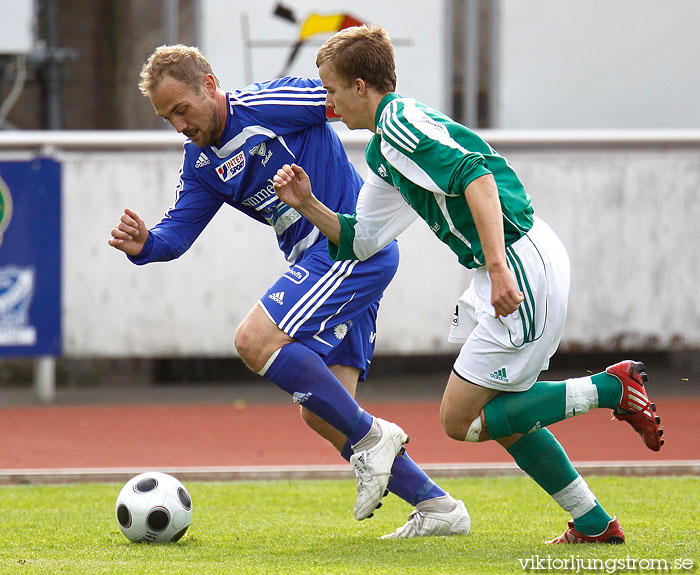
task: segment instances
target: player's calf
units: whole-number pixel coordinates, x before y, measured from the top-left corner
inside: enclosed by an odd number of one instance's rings
[[[347,437],[339,431],[334,428],[318,416],[302,406],[300,412],[302,419],[307,425],[311,429],[331,444],[337,451],[342,452],[343,448],[347,441]]]

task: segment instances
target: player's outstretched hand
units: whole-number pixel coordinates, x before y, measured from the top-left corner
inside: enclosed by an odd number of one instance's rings
[[[278,197],[286,204],[294,208],[301,208],[307,200],[309,200],[312,194],[312,190],[310,180],[304,169],[295,164],[286,164],[276,172],[278,173],[273,177],[273,186]]]
[[[138,255],[143,248],[148,237],[148,230],[142,219],[133,210],[126,208],[117,225],[111,231],[112,238],[108,240],[109,245],[132,256]]]

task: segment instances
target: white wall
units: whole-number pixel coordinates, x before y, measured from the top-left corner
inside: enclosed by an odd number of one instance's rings
[[[61,152],[63,167],[64,251],[64,351],[67,356],[188,356],[232,354],[234,329],[264,292],[287,267],[270,229],[224,206],[190,250],[173,262],[136,266],[107,244],[110,229],[116,224],[124,207],[135,209],[150,226],[158,221],[172,201],[181,157],[179,152],[97,153]],[[428,229],[415,225],[400,242],[405,251],[399,271],[382,304],[377,349],[395,353],[408,353],[421,348],[437,351],[448,349],[445,334],[465,271],[458,268],[454,256],[432,237]],[[352,153],[355,162],[364,165],[361,145]],[[448,291],[448,301],[434,301]],[[443,278],[455,288],[444,290]],[[421,257],[430,245],[430,258]],[[435,282],[426,282],[424,278],[442,278]]]
[[[572,283],[564,345],[575,348],[622,349],[657,348],[673,350],[686,344],[699,345],[700,336],[700,227],[700,150],[667,150],[651,149],[598,151],[594,150],[523,152],[508,154],[532,196],[536,212],[549,221],[567,245],[572,262]]]
[[[684,346],[700,347],[700,187],[700,131],[683,143],[629,142],[623,137],[607,141],[605,135],[591,139],[575,133],[569,138],[527,133],[484,132],[490,142],[510,159],[531,194],[537,214],[549,221],[567,245],[572,262],[572,288],[563,349],[603,350],[646,349],[674,350]],[[138,152],[93,151],[99,144],[56,153],[63,165],[63,283],[64,354],[71,357],[227,356],[233,354],[232,338],[236,327],[266,288],[287,268],[270,229],[224,206],[191,249],[177,261],[136,266],[107,244],[109,233],[126,205],[139,212],[148,224],[155,223],[172,201],[181,157],[174,134],[158,134],[160,140],[172,140],[169,151],[154,151],[145,143]],[[446,341],[455,300],[467,284],[472,273],[457,266],[455,256],[418,221],[400,238],[401,262],[397,276],[387,291],[379,315],[377,354],[454,353],[457,349]],[[356,136],[345,141],[351,157],[363,174],[363,141]],[[50,136],[40,133],[23,136],[39,143]],[[154,140],[151,148],[164,147]]]
[[[508,129],[587,128],[700,128],[700,72],[700,35],[697,30],[700,19],[700,2],[692,0],[500,0],[498,82],[497,127]]]
[[[124,255],[108,245],[109,232],[127,206],[138,212],[149,227],[157,222],[173,200],[181,159],[180,152],[108,153],[63,152],[59,156],[63,164],[64,348],[66,355],[147,356],[169,355],[182,356],[227,354],[231,351],[234,329],[273,279],[286,269],[284,258],[279,256],[274,236],[266,227],[229,209],[222,209],[189,251],[176,261],[135,266]]]

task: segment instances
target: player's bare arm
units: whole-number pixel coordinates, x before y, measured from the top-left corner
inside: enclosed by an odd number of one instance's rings
[[[310,221],[334,244],[339,245],[341,228],[337,213],[333,212],[313,195],[309,177],[300,166],[285,164],[273,178],[273,186],[278,197],[285,203],[300,212]]]
[[[495,310],[496,317],[509,315],[515,311],[523,300],[523,294],[518,290],[514,275],[507,266],[505,254],[505,244],[501,208],[496,183],[492,175],[488,174],[474,180],[466,187],[465,196],[474,220],[481,243],[492,286],[492,298],[491,302]]]
[[[141,252],[145,244],[149,234],[148,229],[142,219],[133,210],[126,208],[120,219],[120,221],[111,231],[112,238],[108,241],[109,245],[129,255],[135,256]]]

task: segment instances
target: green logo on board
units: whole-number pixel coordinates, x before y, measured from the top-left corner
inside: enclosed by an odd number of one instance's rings
[[[5,231],[9,225],[12,215],[12,200],[9,188],[5,182],[0,177],[0,245],[2,244],[3,236]]]

